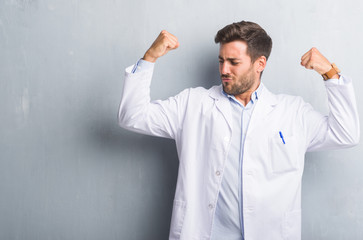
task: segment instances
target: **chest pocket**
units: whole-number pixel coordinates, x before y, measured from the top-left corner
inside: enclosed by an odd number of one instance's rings
[[[271,163],[272,172],[278,174],[295,171],[299,169],[299,165],[298,158],[299,160],[298,147],[298,142],[295,136],[284,136],[283,138],[278,134],[277,134],[269,138],[269,148]]]

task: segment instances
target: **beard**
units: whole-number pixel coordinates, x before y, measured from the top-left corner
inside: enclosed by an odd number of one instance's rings
[[[221,75],[221,78],[230,78],[233,80],[230,82],[224,82],[223,84],[223,88],[224,92],[228,94],[233,96],[242,94],[250,90],[256,81],[256,76],[253,75],[252,71],[250,71],[246,74],[238,77],[238,78],[230,76],[231,75]]]

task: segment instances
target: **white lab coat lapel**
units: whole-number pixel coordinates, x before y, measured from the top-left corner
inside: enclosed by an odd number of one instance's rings
[[[251,117],[251,120],[248,128],[248,132],[250,132],[264,120],[269,114],[273,110],[277,103],[276,96],[272,94],[263,84],[259,99]],[[217,108],[223,115],[228,124],[230,129],[232,130],[232,123],[231,106],[229,100],[222,92],[222,87],[221,85],[209,94],[214,99]]]
[[[230,129],[232,132],[232,121],[231,106],[228,97],[227,97],[222,93],[222,89],[221,85],[209,94],[215,100],[215,104],[217,108],[222,114],[227,122]]]
[[[277,102],[276,96],[273,94],[263,85],[260,95],[253,112],[251,118],[247,132],[247,136],[249,132],[253,132],[253,130],[257,127],[259,127],[261,123],[263,123],[266,118],[276,106]]]

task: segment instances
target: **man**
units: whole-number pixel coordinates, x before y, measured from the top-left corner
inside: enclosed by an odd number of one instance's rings
[[[330,112],[328,116],[324,116],[314,110],[299,97],[284,95],[274,95],[262,84],[260,79],[272,47],[272,41],[265,31],[255,23],[243,21],[228,25],[217,33],[215,41],[220,44],[219,59],[219,68],[222,84],[208,89],[201,88],[187,89],[176,96],[167,100],[150,102],[149,92],[154,64],[158,58],[179,46],[177,38],[166,31],[162,31],[142,59],[134,66],[127,69],[124,89],[119,112],[119,125],[133,131],[175,139],[180,162],[169,239],[200,240],[198,239],[228,240],[255,239],[260,240],[291,239],[296,240],[301,238],[301,182],[304,165],[304,156],[306,151],[351,147],[359,142],[359,122],[353,88],[350,80],[339,74],[337,67],[333,65],[314,47],[301,57],[301,65],[324,76],[329,103]]]

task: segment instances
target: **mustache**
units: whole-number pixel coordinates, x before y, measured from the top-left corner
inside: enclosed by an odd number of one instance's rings
[[[220,77],[223,78],[232,78],[232,76],[227,74],[221,74]]]

